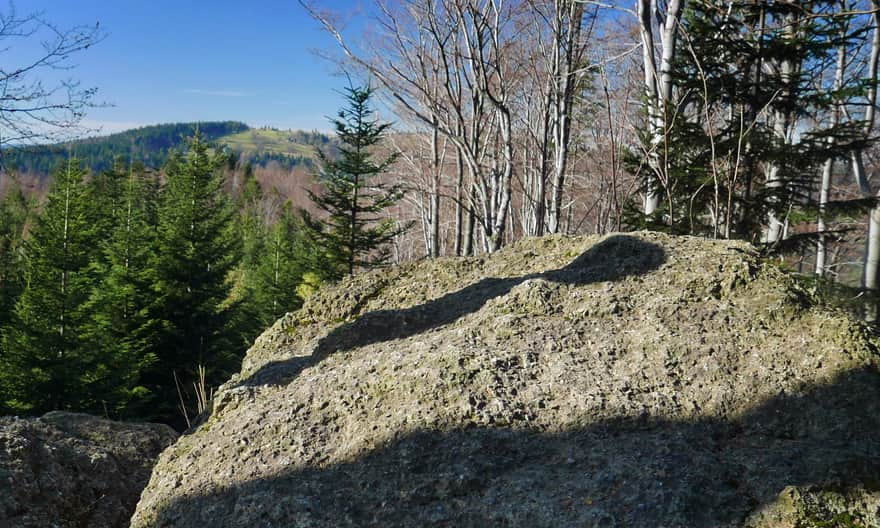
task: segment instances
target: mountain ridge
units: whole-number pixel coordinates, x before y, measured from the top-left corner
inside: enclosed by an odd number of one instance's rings
[[[241,121],[211,121],[207,122],[182,122],[151,125],[106,135],[79,139],[59,144],[9,147],[4,152],[3,166],[10,170],[47,176],[62,161],[70,155],[78,157],[93,173],[108,169],[116,158],[140,162],[151,168],[158,169],[164,165],[172,151],[183,149],[186,139],[199,130],[207,142],[219,145],[224,145],[240,157],[241,161],[259,165],[275,162],[286,168],[291,168],[300,165],[311,165],[316,156],[313,149],[317,146],[329,147],[332,142],[329,136],[319,132],[293,131],[283,131],[267,127],[252,128]]]

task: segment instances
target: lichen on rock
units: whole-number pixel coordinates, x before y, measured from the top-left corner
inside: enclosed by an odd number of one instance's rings
[[[153,464],[161,451],[173,443],[178,436],[170,427],[157,424],[140,424],[116,422],[88,415],[55,411],[38,418],[0,417],[0,528],[55,528],[119,528],[127,526],[141,492],[148,481]]]
[[[745,243],[643,233],[603,237],[550,237],[523,240],[491,256],[464,259],[440,258],[362,274],[311,295],[301,310],[284,317],[258,339],[245,358],[241,372],[219,389],[210,418],[163,453],[132,521],[132,526],[455,526],[798,527],[846,514],[866,526],[878,526],[877,476],[880,472],[880,378],[876,343],[864,327],[840,311],[806,300],[793,279],[760,261],[755,250]],[[784,513],[793,489],[803,505],[796,515]]]

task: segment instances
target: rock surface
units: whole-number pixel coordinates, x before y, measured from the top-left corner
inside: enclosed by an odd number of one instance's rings
[[[825,305],[773,266],[761,264],[750,245],[647,233],[596,238],[549,237],[522,241],[490,257],[426,261],[361,275],[313,295],[301,310],[284,317],[258,339],[244,360],[241,372],[218,390],[210,417],[162,454],[132,520],[132,527],[431,526],[743,527],[880,526],[880,377],[876,344],[861,324]]]
[[[165,425],[114,422],[88,415],[63,412],[52,412],[35,419],[21,419],[13,417],[0,417],[0,528],[65,528],[69,527],[112,528],[127,526],[141,492],[149,479],[151,469],[160,452],[173,443],[178,434]]]

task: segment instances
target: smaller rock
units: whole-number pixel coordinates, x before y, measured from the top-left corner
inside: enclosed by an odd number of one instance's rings
[[[116,422],[88,415],[55,411],[34,419],[0,416],[0,527],[28,528],[33,527],[75,527],[106,528],[127,527],[141,492],[147,483],[154,463],[160,452],[176,440],[177,434],[166,425]]]

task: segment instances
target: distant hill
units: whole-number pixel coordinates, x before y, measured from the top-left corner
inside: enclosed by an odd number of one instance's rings
[[[21,172],[40,174],[49,174],[57,164],[73,153],[95,172],[109,168],[115,158],[120,156],[142,162],[149,167],[157,168],[164,165],[172,151],[183,149],[185,138],[192,136],[197,126],[207,141],[220,145],[226,145],[241,156],[242,160],[261,165],[274,161],[287,168],[304,164],[309,165],[315,160],[314,146],[323,146],[332,150],[332,138],[318,132],[284,131],[268,128],[252,129],[242,122],[225,121],[221,122],[177,123],[148,126],[105,136],[78,140],[69,143],[9,148],[3,152],[3,167]]]
[[[225,144],[235,151],[250,154],[282,154],[290,156],[298,156],[313,159],[315,155],[314,147],[330,148],[333,140],[328,136],[318,132],[292,131],[286,131],[269,128],[261,128],[259,129],[248,129],[220,137],[218,142]]]
[[[255,165],[264,166],[271,161],[275,161],[283,167],[290,168],[299,165],[311,166],[317,158],[316,147],[324,150],[331,155],[335,152],[335,142],[332,137],[315,131],[309,132],[298,130],[294,131],[266,128],[252,128],[222,136],[215,141],[226,146],[240,155],[242,161],[249,161]]]

